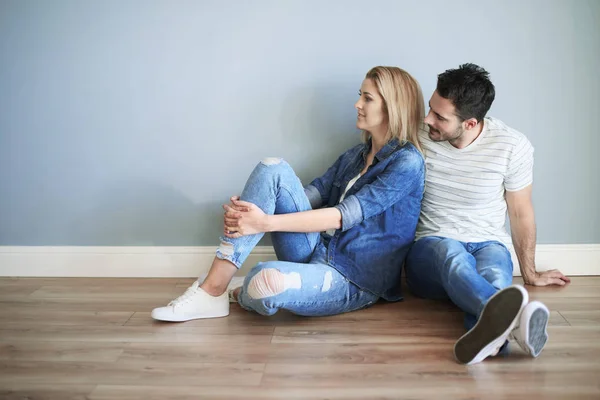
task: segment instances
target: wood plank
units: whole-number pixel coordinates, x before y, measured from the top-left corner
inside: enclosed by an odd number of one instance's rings
[[[530,295],[530,300],[537,300],[541,301],[552,311],[558,311],[562,313],[562,311],[582,311],[600,309],[600,297],[593,297],[589,298],[581,297],[552,297],[548,296],[544,297],[534,295]]]
[[[275,327],[272,343],[393,343],[400,344],[417,343],[421,344],[426,343],[431,344],[452,343],[464,333],[462,326],[423,329],[418,326],[390,327],[379,327],[375,329],[371,327],[357,326],[353,324],[341,326],[338,324],[333,326],[322,326],[319,330],[312,327]]]
[[[440,388],[452,385],[468,385],[475,381],[495,386],[506,385],[538,385],[543,383],[547,386],[558,387],[562,385],[590,385],[590,380],[595,380],[599,372],[597,361],[573,362],[566,366],[560,362],[542,364],[537,360],[523,360],[519,362],[506,362],[506,359],[485,362],[469,368],[456,363],[406,363],[390,365],[386,364],[335,365],[301,364],[266,364],[262,384],[266,386],[349,387],[371,387],[389,386],[401,388],[408,386],[436,387]]]
[[[152,387],[150,391],[144,386],[99,385],[88,398],[92,400],[182,400],[186,399],[217,400],[243,399],[248,400],[278,400],[285,399],[308,400],[375,400],[422,399],[426,400],[439,398],[443,392],[443,398],[448,400],[497,399],[574,399],[597,400],[600,391],[595,386],[588,384],[572,389],[552,384],[547,388],[524,384],[506,387],[497,381],[491,385],[489,381],[480,383],[472,382],[461,386],[447,382],[440,384],[426,380],[400,385],[365,387],[313,387],[297,385],[286,387],[273,386],[249,387],[221,386],[207,386],[200,389],[196,387],[166,386]]]
[[[145,361],[167,363],[239,363],[246,364],[265,363],[268,361],[271,350],[271,344],[267,342],[260,343],[250,342],[245,342],[239,343],[232,341],[220,343],[130,343],[125,345],[118,361]]]
[[[181,278],[100,278],[78,277],[62,277],[58,278],[46,277],[13,277],[11,278],[0,278],[0,288],[5,285],[40,286],[60,286],[64,287],[97,286],[124,286],[132,288],[138,287],[145,288],[154,286],[161,287],[169,286],[170,287],[175,287]]]
[[[40,341],[59,342],[147,342],[156,343],[175,342],[196,343],[229,343],[234,342],[243,343],[268,343],[271,339],[272,327],[246,327],[242,326],[234,327],[203,327],[187,328],[178,326],[174,324],[165,324],[162,328],[144,327],[110,326],[47,326],[36,328],[0,328],[0,342]]]
[[[554,341],[563,344],[576,344],[578,343],[584,346],[588,343],[598,341],[600,338],[600,326],[596,325],[590,326],[549,326],[548,329],[549,341]]]
[[[586,310],[584,311],[561,311],[560,313],[570,325],[575,326],[600,326],[600,310]]]
[[[505,357],[505,361],[510,363],[529,362],[541,362],[534,366],[540,371],[546,370],[546,363],[551,363],[562,364],[565,369],[570,369],[569,364],[585,361],[600,359],[600,344],[595,343],[584,346],[580,344],[564,343],[553,341],[551,336],[549,341],[538,358],[533,361],[528,354],[524,353],[516,343],[511,343],[510,348],[510,354]],[[597,371],[600,375],[600,367],[597,365],[591,368],[592,371]]]
[[[197,326],[233,324],[241,324],[279,326],[318,326],[334,324],[348,324],[352,323],[369,324],[383,324],[387,326],[399,325],[438,326],[444,326],[445,324],[462,325],[464,314],[458,310],[448,311],[425,311],[421,308],[397,307],[390,305],[377,305],[369,309],[327,317],[302,317],[283,311],[278,312],[273,316],[267,317],[244,310],[237,304],[232,304],[230,310],[231,314],[227,318],[208,320],[196,320],[185,322],[186,326]],[[136,312],[126,324],[128,326],[148,326],[154,324],[149,312]],[[390,312],[394,315],[394,319],[390,319]]]
[[[96,384],[129,384],[133,382],[142,385],[165,385],[176,386],[181,385],[194,386],[211,385],[246,386],[259,385],[264,369],[264,364],[240,364],[172,363],[168,364],[149,362],[114,362],[110,363],[90,362],[52,362],[8,361],[2,360],[0,364],[0,387],[9,384],[29,384],[85,385]]]
[[[453,361],[452,344],[411,344],[407,345],[385,344],[325,344],[266,344],[243,343],[212,344],[168,343],[132,343],[125,346],[119,360],[145,360],[169,363],[176,362],[243,363],[250,363],[309,364],[313,363],[324,364],[355,364],[416,362],[448,360]]]
[[[22,342],[6,343],[0,342],[0,360],[37,361],[57,361],[116,362],[123,353],[123,349],[126,343],[79,342]]]
[[[555,298],[553,299],[566,297],[573,298],[585,297],[583,298],[600,298],[600,286],[592,285],[594,286],[588,286],[568,284],[561,287],[557,286],[535,287],[527,286],[526,288],[531,297],[536,299]]]
[[[268,364],[275,364],[378,364],[421,363],[447,361],[453,362],[453,343],[431,343],[421,344],[417,343],[401,344],[390,344],[386,343],[380,344],[334,344],[272,343],[268,353]]]
[[[0,399],[5,400],[88,400],[90,394],[96,387],[96,385],[67,385],[45,384],[26,384],[10,383],[8,384],[0,384]]]
[[[565,319],[563,315],[557,311],[550,311],[550,318],[548,322],[549,327],[550,326],[566,326],[570,325],[568,321]]]
[[[43,312],[35,308],[7,308],[0,309],[0,320],[4,321],[2,325],[3,328],[12,327],[28,327],[58,325],[122,325],[126,323],[133,314],[133,312],[93,311],[73,311],[51,310]]]
[[[0,300],[29,296],[33,293],[40,289],[40,285],[23,285],[15,284],[13,285],[6,285],[0,286]]]
[[[167,297],[175,298],[183,293],[172,285],[154,286],[148,286],[138,285],[134,286],[120,285],[95,285],[69,286],[49,285],[47,286],[42,286],[29,295],[33,298],[66,298],[89,299],[122,298],[140,298],[163,299]]]
[[[42,313],[48,310],[69,311],[88,311],[111,312],[134,312],[139,311],[148,313],[154,308],[168,304],[174,298],[170,295],[166,295],[162,298],[127,298],[127,299],[115,297],[79,298],[75,297],[61,298],[34,298],[27,296],[5,296],[4,298],[0,294],[0,309],[11,308],[32,308],[38,310]]]

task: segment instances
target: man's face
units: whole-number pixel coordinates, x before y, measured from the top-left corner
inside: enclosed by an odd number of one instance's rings
[[[435,90],[429,102],[429,111],[424,120],[425,124],[429,125],[429,135],[430,139],[437,142],[444,141],[448,141],[452,142],[460,138],[464,132],[463,121],[456,115],[456,111],[455,107],[450,100],[442,97]]]

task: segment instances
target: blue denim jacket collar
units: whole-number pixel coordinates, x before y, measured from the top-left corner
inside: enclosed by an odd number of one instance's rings
[[[388,157],[401,145],[399,139],[393,138],[380,150],[378,152],[375,157],[378,161],[382,161]],[[371,150],[372,146],[372,141],[370,138],[367,143],[364,144],[364,148],[361,152],[363,159],[363,161],[366,161],[367,156]]]

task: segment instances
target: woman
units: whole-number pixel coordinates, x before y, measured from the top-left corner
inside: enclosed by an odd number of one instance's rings
[[[269,158],[260,162],[250,176],[240,198],[234,197],[230,206],[225,205],[224,234],[208,275],[203,281],[197,281],[182,295],[165,306],[153,310],[152,317],[158,320],[177,321],[225,316],[229,314],[228,292],[243,308],[265,315],[271,315],[282,309],[304,316],[325,316],[362,309],[382,298],[389,301],[401,300],[400,275],[405,257],[414,238],[424,186],[424,163],[418,139],[418,131],[424,118],[424,104],[421,90],[416,80],[406,72],[396,67],[375,67],[368,72],[362,84],[355,107],[358,113],[356,126],[363,131],[363,143],[343,153],[327,172],[304,188],[290,166],[281,159]],[[240,285],[230,285],[233,276],[265,232],[272,232],[272,239],[278,261],[258,263]]]

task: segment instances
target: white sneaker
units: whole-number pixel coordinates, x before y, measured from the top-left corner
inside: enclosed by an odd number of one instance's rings
[[[212,296],[199,287],[200,281],[195,281],[185,292],[185,293],[169,303],[166,307],[155,308],[150,315],[156,320],[175,322],[181,322],[195,319],[224,317],[229,315],[229,304],[227,291],[219,296]]]
[[[228,285],[226,290],[228,294],[229,302],[232,303],[237,303],[237,301],[233,296],[233,291],[238,288],[243,286],[244,280],[245,280],[245,276],[237,277],[239,276],[234,276]],[[207,273],[200,275],[200,276],[197,281],[199,281],[201,285],[207,277]]]
[[[483,361],[484,359],[497,353],[499,348],[507,341],[512,331],[517,324],[521,312],[524,308],[528,301],[528,293],[521,285],[512,285],[498,292],[491,297],[486,304],[475,326],[459,339],[454,346],[454,353],[457,360],[461,363],[469,365]]]
[[[524,309],[519,319],[519,325],[512,331],[511,335],[523,350],[534,358],[539,356],[545,345],[548,339],[547,327],[549,319],[549,310],[544,304],[538,301],[531,301]]]

